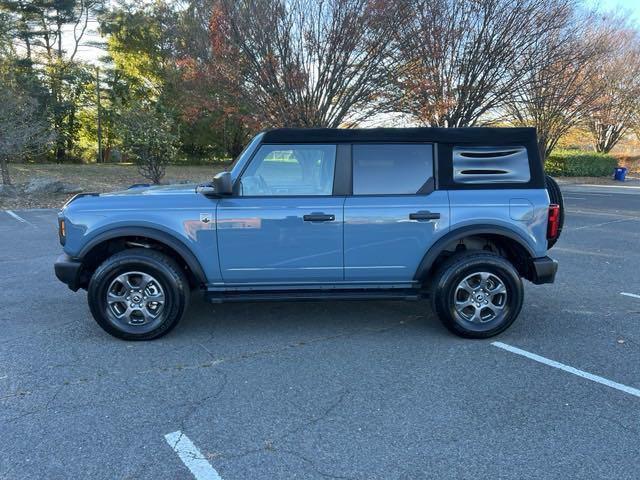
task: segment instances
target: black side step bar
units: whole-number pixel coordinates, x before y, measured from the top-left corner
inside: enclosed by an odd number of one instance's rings
[[[424,297],[424,292],[416,289],[375,290],[326,290],[318,291],[314,290],[296,291],[255,291],[249,292],[243,291],[227,292],[213,291],[205,292],[205,298],[212,303],[237,302],[287,301],[312,301],[335,300],[362,300],[366,299],[391,300],[418,300]]]

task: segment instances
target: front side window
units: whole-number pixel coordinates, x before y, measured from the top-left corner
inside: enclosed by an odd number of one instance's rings
[[[293,195],[310,196],[323,196],[332,195],[335,165],[336,145],[262,145],[242,176],[240,195],[245,196],[289,196]]]
[[[433,172],[433,150],[431,144],[363,144],[353,146],[353,195],[408,194],[414,194],[425,193],[426,187],[432,182]]]

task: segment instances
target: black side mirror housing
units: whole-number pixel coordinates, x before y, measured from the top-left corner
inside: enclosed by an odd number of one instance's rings
[[[225,171],[219,173],[214,177],[213,181],[213,185],[215,189],[215,193],[219,195],[231,195],[233,187],[230,172]]]
[[[215,175],[212,182],[198,185],[196,188],[196,192],[206,196],[215,197],[227,196],[232,194],[233,186],[230,173],[225,171]]]

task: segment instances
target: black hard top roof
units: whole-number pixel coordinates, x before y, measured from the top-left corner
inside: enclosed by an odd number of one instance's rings
[[[329,142],[333,143],[356,142],[434,142],[457,144],[503,145],[515,143],[536,143],[536,128],[498,128],[490,127],[448,128],[422,128],[383,128],[361,129],[295,128],[281,128],[264,131],[263,143],[312,143]]]

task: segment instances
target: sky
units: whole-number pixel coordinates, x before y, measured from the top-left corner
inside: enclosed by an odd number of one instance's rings
[[[98,29],[98,21],[90,21],[82,42],[79,47],[76,56],[77,59],[89,62],[98,66],[100,57],[105,55],[104,50],[91,46],[90,43],[102,40],[97,31]],[[73,39],[73,28],[70,26],[63,27],[63,49],[72,50],[74,44]]]
[[[618,9],[626,10],[630,15],[631,18],[640,26],[640,0],[588,0],[586,3],[595,7],[602,11],[614,11]]]
[[[625,8],[631,10],[635,10],[637,15],[640,10],[640,0],[601,0],[601,6],[608,9],[611,8],[620,7]]]

